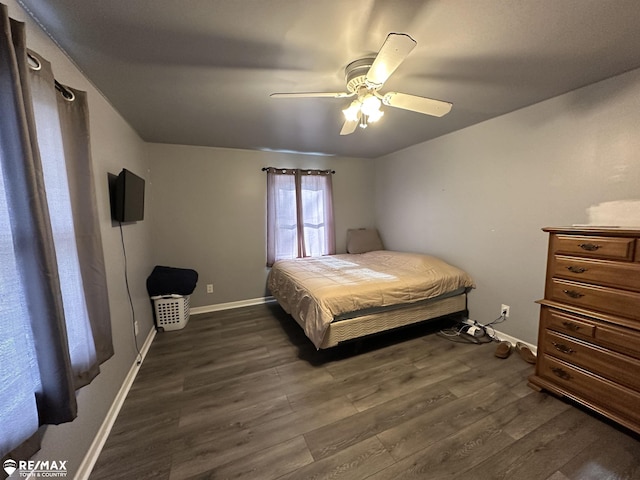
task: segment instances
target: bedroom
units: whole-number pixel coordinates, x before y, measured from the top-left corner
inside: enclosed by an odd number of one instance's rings
[[[343,252],[348,228],[377,225],[387,246],[399,250],[426,250],[465,268],[481,286],[470,297],[471,316],[483,322],[496,317],[502,302],[511,305],[511,317],[500,330],[533,344],[537,336],[538,307],[534,302],[543,296],[547,239],[541,227],[588,222],[588,209],[604,202],[639,200],[640,168],[636,153],[640,144],[636,127],[640,122],[640,61],[626,65],[622,74],[379,158],[316,156],[226,148],[146,142],[34,23],[15,0],[6,1],[11,17],[26,21],[29,47],[51,60],[59,80],[90,92],[92,141],[110,296],[116,354],[92,384],[80,392],[81,416],[74,422],[49,429],[37,459],[66,459],[77,469],[135,359],[126,294],[119,233],[109,220],[105,175],[126,167],[148,179],[149,219],[125,229],[136,313],[140,320],[139,345],[143,343],[152,326],[150,305],[143,284],[153,265],[164,264],[196,268],[202,277],[192,299],[195,308],[236,303],[265,297],[264,214],[253,206],[265,198],[264,166],[335,168],[334,182],[339,213],[336,219],[338,250]],[[203,285],[213,283],[215,293],[206,295]],[[636,46],[619,45],[620,49],[640,51]]]

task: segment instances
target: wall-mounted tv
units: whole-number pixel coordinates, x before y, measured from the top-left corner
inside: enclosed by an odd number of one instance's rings
[[[113,188],[112,213],[113,220],[124,223],[140,221],[144,219],[144,210],[145,180],[126,169],[123,169],[115,180]]]

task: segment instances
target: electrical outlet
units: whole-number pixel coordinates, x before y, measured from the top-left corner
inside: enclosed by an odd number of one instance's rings
[[[508,318],[510,313],[510,306],[503,304],[501,306],[501,316]]]
[[[134,323],[134,333],[136,337],[139,333],[139,327],[137,319]]]
[[[213,284],[208,284],[206,285],[207,293],[209,294],[213,293]]]

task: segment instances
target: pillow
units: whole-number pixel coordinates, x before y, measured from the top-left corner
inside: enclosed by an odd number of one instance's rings
[[[378,233],[377,229],[368,229],[362,228],[360,229],[349,229],[347,232],[347,252],[355,254],[360,253],[364,253],[376,250],[384,250],[382,242]]]

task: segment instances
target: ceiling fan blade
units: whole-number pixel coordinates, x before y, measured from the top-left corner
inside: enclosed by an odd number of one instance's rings
[[[346,120],[340,132],[340,135],[348,135],[354,133],[359,123],[359,119],[357,120]]]
[[[366,76],[366,83],[372,87],[377,88],[381,87],[384,83],[397,68],[401,64],[416,45],[416,41],[406,34],[391,33],[387,37],[376,57]]]
[[[270,97],[275,98],[346,98],[355,95],[355,93],[339,92],[300,92],[298,93],[274,93],[270,94]]]
[[[389,92],[382,96],[382,100],[383,104],[393,107],[438,117],[446,115],[452,108],[452,103],[444,101],[413,95],[395,92]]]

